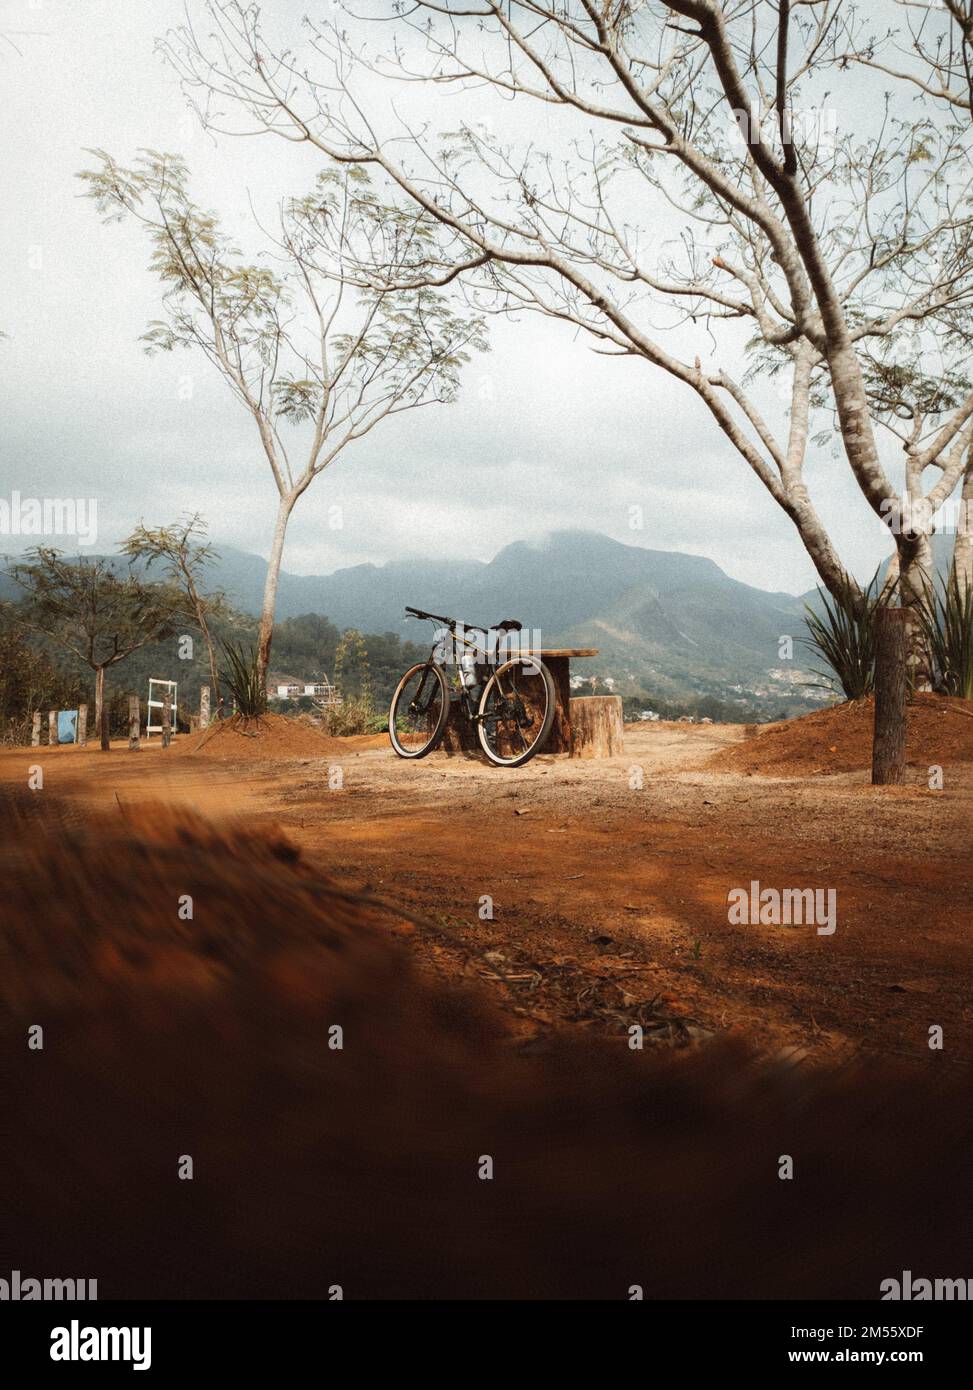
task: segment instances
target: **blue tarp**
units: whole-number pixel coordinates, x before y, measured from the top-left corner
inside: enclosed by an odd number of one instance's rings
[[[58,743],[75,743],[76,737],[78,710],[58,710],[57,721]]]

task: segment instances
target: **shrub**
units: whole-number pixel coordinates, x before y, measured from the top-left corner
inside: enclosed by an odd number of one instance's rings
[[[249,646],[224,640],[221,645],[227,668],[220,671],[220,678],[229,689],[236,711],[246,718],[257,718],[266,712],[267,698],[259,676],[257,658],[257,647],[255,643]]]
[[[932,594],[929,606],[921,611],[920,619],[933,667],[934,688],[942,693],[973,700],[973,587],[961,585],[954,569],[948,579],[941,580],[941,592]]]
[[[874,683],[875,649],[875,617],[878,606],[887,596],[879,584],[877,571],[862,592],[847,578],[837,595],[829,595],[819,588],[824,610],[821,615],[807,605],[805,621],[810,635],[800,641],[828,665],[829,671],[814,670],[823,679],[808,684],[834,691],[836,681],[847,699],[861,699],[872,692]]]
[[[328,709],[322,720],[322,728],[327,734],[335,736],[346,736],[373,732],[371,725],[376,717],[369,693],[361,695],[345,697],[340,704]],[[387,718],[384,725],[387,729]]]

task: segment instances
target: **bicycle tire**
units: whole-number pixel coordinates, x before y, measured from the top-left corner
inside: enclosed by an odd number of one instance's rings
[[[412,760],[426,756],[436,748],[441,740],[448,719],[450,706],[449,691],[445,677],[440,667],[434,663],[426,661],[417,663],[406,671],[401,678],[393,695],[389,710],[388,729],[390,739],[393,749],[399,757]],[[418,750],[407,748],[398,741],[396,733],[396,706],[408,681],[419,671],[428,671],[439,684],[442,697],[442,708],[428,741]]]
[[[478,707],[477,732],[481,746],[489,760],[497,766],[520,767],[541,751],[549,738],[555,715],[556,693],[553,678],[548,669],[540,659],[531,657],[516,657],[500,665],[491,675],[483,689]],[[503,757],[490,746],[484,722],[488,699],[494,686],[501,691],[500,678],[513,667],[530,666],[542,679],[546,694],[546,710],[540,731],[530,748],[510,758]]]

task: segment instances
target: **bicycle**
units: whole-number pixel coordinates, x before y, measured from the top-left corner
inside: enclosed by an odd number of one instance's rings
[[[393,695],[389,715],[389,737],[398,756],[414,760],[430,754],[441,742],[453,702],[459,702],[465,719],[475,726],[480,744],[488,759],[497,766],[516,767],[524,764],[545,746],[555,715],[555,685],[548,669],[536,655],[517,655],[501,661],[501,633],[520,632],[521,624],[508,619],[493,630],[406,606],[406,615],[438,623],[443,631],[437,634],[428,660],[415,664],[402,676]],[[458,668],[451,687],[444,670],[451,665]],[[454,659],[457,646],[463,647],[458,660]],[[482,638],[469,637],[468,633],[482,634]]]

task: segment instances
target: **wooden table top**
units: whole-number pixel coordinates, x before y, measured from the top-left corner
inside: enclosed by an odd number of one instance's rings
[[[600,649],[588,648],[580,648],[578,649],[539,649],[522,654],[546,657],[583,658],[597,656]]]

